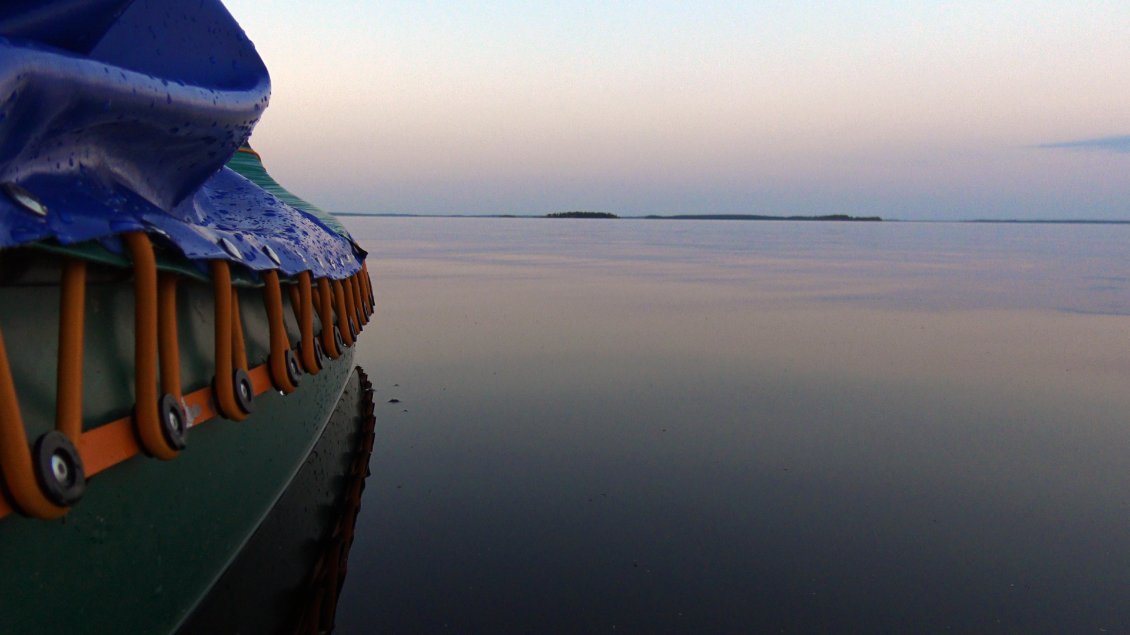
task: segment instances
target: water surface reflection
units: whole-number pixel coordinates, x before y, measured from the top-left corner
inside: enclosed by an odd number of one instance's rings
[[[1130,628],[1130,519],[1127,334],[1130,293],[1123,254],[1130,227],[414,219],[353,219],[349,227],[370,252],[379,309],[360,359],[378,389],[378,441],[338,617],[341,632],[546,631],[960,630],[1062,631]]]

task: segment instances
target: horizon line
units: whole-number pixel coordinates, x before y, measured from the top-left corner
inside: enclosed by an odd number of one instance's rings
[[[1130,225],[1130,219],[1088,219],[1046,218],[1034,219],[1012,218],[918,219],[908,219],[892,217],[852,217],[856,218],[879,218],[883,222],[908,223],[952,223],[975,224],[1081,224]],[[674,214],[616,215],[621,220],[766,220],[808,222],[834,214],[781,216],[761,214],[678,213]],[[336,216],[359,217],[408,218],[486,218],[547,219],[547,214],[559,212],[535,213],[415,213],[390,212],[331,212]],[[731,219],[720,219],[719,216],[738,217]],[[845,222],[836,220],[828,220],[824,222]],[[692,218],[700,215],[701,219]]]

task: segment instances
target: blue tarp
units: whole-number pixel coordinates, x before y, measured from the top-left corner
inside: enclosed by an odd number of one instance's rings
[[[180,2],[176,0],[92,1],[13,2],[0,7],[0,189],[0,249],[49,239],[65,245],[97,239],[117,251],[116,234],[139,229],[173,245],[191,260],[226,259],[257,270],[279,267],[288,276],[308,269],[316,276],[340,278],[359,270],[358,256],[349,240],[328,229],[317,217],[291,206],[223,166],[247,139],[269,101],[270,85],[266,69],[250,41],[218,0]],[[39,205],[19,202],[29,194]]]

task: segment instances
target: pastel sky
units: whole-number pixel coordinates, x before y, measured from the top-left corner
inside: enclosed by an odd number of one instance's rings
[[[677,2],[664,0],[521,2],[227,0],[226,4],[254,42],[273,76],[272,101],[252,140],[272,174],[290,190],[332,211],[477,214],[596,210],[631,215],[654,213],[858,214],[907,219],[1082,218],[1130,220],[1130,1],[1110,1]]]

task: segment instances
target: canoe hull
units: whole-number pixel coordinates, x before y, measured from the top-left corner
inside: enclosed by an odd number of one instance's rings
[[[137,455],[89,478],[84,497],[65,517],[50,522],[12,514],[0,520],[0,559],[5,568],[0,580],[0,632],[169,632],[178,626],[215,584],[288,488],[320,438],[350,433],[326,428],[354,370],[352,347],[315,375],[302,375],[297,391],[285,396],[271,389],[255,398],[253,414],[242,423],[215,418],[190,428],[187,447],[171,462]],[[0,286],[0,322],[8,345],[29,440],[52,427],[59,296],[50,256],[22,253],[26,266],[0,268],[6,278]],[[132,295],[129,275],[109,268],[94,273],[88,292],[83,412],[88,431],[127,413],[133,401]],[[182,375],[186,392],[209,386],[213,372],[211,291],[207,284],[186,279],[178,288]],[[249,288],[239,291],[248,357],[253,365],[266,359],[269,347],[261,289]],[[290,314],[286,323],[293,342],[297,341],[297,325]]]

